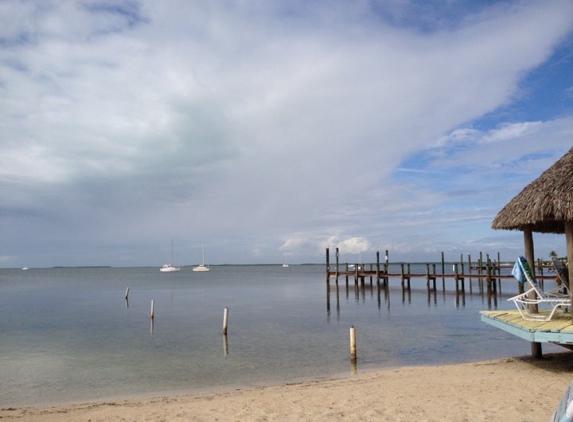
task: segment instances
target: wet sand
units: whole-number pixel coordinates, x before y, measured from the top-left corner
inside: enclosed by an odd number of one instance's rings
[[[547,422],[573,379],[573,353],[550,354],[541,360],[522,357],[474,363],[427,367],[406,367],[359,374],[347,378],[250,388],[219,392],[167,397],[111,401],[46,407],[6,408],[0,410],[1,421],[92,421],[352,421],[470,421]]]

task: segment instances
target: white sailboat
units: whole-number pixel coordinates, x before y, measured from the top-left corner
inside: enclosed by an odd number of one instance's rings
[[[179,267],[175,267],[173,264],[173,240],[172,243],[171,247],[172,245],[171,258],[171,262],[168,264],[163,265],[160,269],[161,272],[178,272],[182,269]]]
[[[287,261],[287,254],[285,254],[285,261],[282,265],[283,268],[288,268],[289,266],[288,262]]]
[[[207,272],[210,270],[209,267],[205,266],[204,250],[203,241],[202,243],[202,264],[199,265],[193,268],[192,271],[197,272]]]

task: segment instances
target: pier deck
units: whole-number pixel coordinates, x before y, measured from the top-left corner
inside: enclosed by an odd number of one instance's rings
[[[559,312],[549,321],[525,321],[517,310],[511,311],[481,311],[481,321],[533,343],[554,343],[569,348],[573,348],[573,322],[570,313],[563,313]]]

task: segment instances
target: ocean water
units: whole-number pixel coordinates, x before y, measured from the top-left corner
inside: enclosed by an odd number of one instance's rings
[[[504,282],[503,293],[490,299],[479,293],[475,279],[471,295],[466,280],[466,294],[456,296],[450,279],[444,292],[439,279],[437,293],[427,293],[425,279],[412,279],[412,292],[402,291],[399,279],[390,279],[388,290],[367,279],[364,287],[357,290],[352,277],[347,288],[344,276],[327,288],[324,265],[291,265],[288,269],[278,266],[213,266],[209,273],[193,273],[189,267],[178,273],[160,273],[158,268],[98,268],[0,269],[0,407],[64,403],[204,391],[352,375],[356,372],[408,365],[428,365],[474,361],[530,354],[529,343],[480,322],[479,310],[510,308],[507,298],[518,291],[514,282]],[[350,364],[349,328],[356,327],[358,358],[356,367]],[[224,307],[229,309],[228,336],[222,334]],[[544,346],[544,351],[559,351],[558,346]],[[150,318],[151,300],[154,304],[155,319]],[[130,288],[129,301],[125,300],[126,287]]]

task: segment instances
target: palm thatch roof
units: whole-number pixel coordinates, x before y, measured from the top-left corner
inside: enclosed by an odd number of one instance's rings
[[[565,232],[565,221],[573,221],[573,147],[564,156],[527,186],[504,207],[497,215],[492,224],[493,229],[523,230],[529,226],[533,232],[561,234]]]

